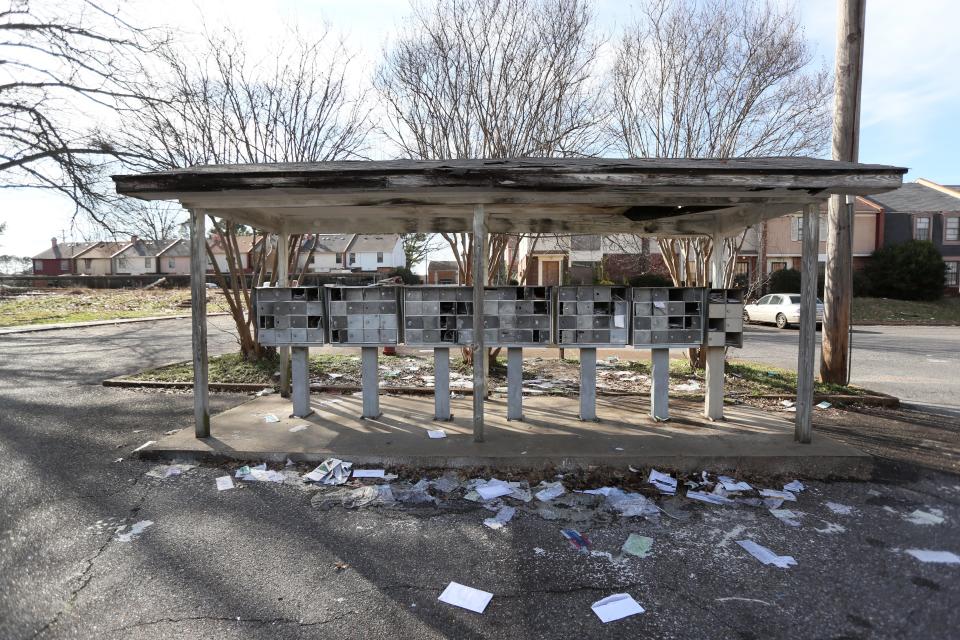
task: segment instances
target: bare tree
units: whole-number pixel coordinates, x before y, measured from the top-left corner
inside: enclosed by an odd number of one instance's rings
[[[600,44],[592,29],[592,15],[585,0],[440,0],[431,4],[418,4],[397,37],[384,52],[385,59],[375,75],[375,86],[387,107],[389,124],[384,132],[405,157],[420,159],[507,158],[530,156],[584,155],[598,144],[599,96],[592,77]],[[470,233],[443,233],[442,238],[448,243],[460,270],[461,282],[471,283],[473,240]],[[506,270],[502,264],[512,237],[504,234],[490,234],[488,268],[490,282]]]
[[[101,165],[117,153],[95,129],[97,121],[114,119],[118,110],[140,107],[148,94],[136,91],[131,86],[139,71],[131,62],[153,53],[167,38],[162,31],[135,27],[116,11],[110,10],[95,0],[83,0],[67,3],[8,0],[0,10],[0,187],[46,189],[62,193],[74,202],[77,209],[97,218],[102,192],[99,186]]]
[[[163,97],[128,115],[116,147],[123,149],[126,166],[136,170],[154,170],[205,164],[330,161],[359,157],[364,153],[370,126],[364,95],[351,89],[347,79],[353,61],[342,42],[335,39],[329,31],[313,34],[309,41],[294,32],[281,40],[285,43],[268,55],[266,62],[257,63],[249,61],[239,36],[229,30],[220,35],[207,35],[202,50],[186,54],[182,48],[164,47],[162,72],[147,79],[148,85],[159,87]],[[250,290],[278,274],[275,239],[253,229],[251,264],[236,238],[248,231],[208,215],[212,230],[207,243],[208,260],[224,293],[237,328],[239,345],[245,357],[258,358],[262,352],[254,337]],[[288,273],[296,274],[302,236],[290,236]],[[225,255],[224,267],[214,258],[212,243]]]
[[[612,115],[609,130],[612,145],[631,157],[715,157],[793,155],[814,155],[823,151],[830,133],[829,98],[832,89],[828,71],[811,69],[813,57],[794,9],[756,0],[648,0],[641,2],[638,17],[620,38],[610,78]],[[661,254],[676,285],[705,286],[710,282],[709,265],[714,248],[711,238],[660,239]],[[733,279],[733,268],[743,240],[743,235],[724,240],[725,269],[722,286],[729,286]],[[702,354],[691,353],[699,364]]]

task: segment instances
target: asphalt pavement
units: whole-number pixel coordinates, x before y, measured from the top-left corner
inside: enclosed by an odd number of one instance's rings
[[[200,467],[164,480],[145,476],[154,464],[131,457],[131,450],[169,430],[191,426],[191,394],[103,388],[100,380],[190,356],[189,324],[185,320],[0,336],[0,638],[185,638],[428,638],[951,638],[960,626],[960,565],[921,563],[907,549],[960,550],[960,478],[922,469],[897,481],[811,483],[791,507],[802,525],[794,529],[757,507],[708,505],[678,498],[660,503],[671,513],[655,521],[614,516],[597,509],[567,509],[551,520],[536,502],[524,506],[504,529],[496,531],[481,525],[492,512],[462,499],[442,500],[438,506],[321,510],[310,505],[315,492],[299,486],[254,483],[218,493],[214,478],[233,471],[226,465]],[[590,609],[591,603],[614,593],[631,593],[647,613],[603,626]],[[495,594],[484,614],[475,614],[436,601],[451,580]],[[788,570],[762,565],[734,543],[749,538],[797,561]],[[655,539],[651,557],[611,561],[631,531]],[[575,553],[559,533],[569,525],[592,537],[595,555]],[[223,320],[211,323],[211,353],[236,348]],[[145,519],[154,524],[128,543],[117,539],[116,528]],[[214,412],[238,405],[246,396],[215,393],[210,400]],[[852,507],[849,516],[831,512],[828,501]],[[936,524],[917,524],[916,509],[929,513]],[[762,340],[777,349],[784,336]]]

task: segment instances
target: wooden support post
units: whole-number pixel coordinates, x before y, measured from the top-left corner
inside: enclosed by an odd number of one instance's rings
[[[209,437],[210,429],[208,378],[206,279],[205,215],[204,211],[190,210],[190,231],[191,253],[190,257],[191,279],[192,342],[194,381],[193,387],[194,395],[195,434],[197,438]]]
[[[379,406],[379,377],[378,362],[379,348],[363,346],[361,350],[361,377],[361,385],[363,413],[363,418],[378,418],[381,414]]]
[[[507,411],[507,419],[522,421],[523,417],[522,392],[522,373],[523,369],[522,364],[523,360],[521,347],[509,347],[507,351],[508,404]]]
[[[845,384],[849,383],[849,337],[853,288],[852,271],[853,196],[830,196],[828,207],[828,230],[826,242],[826,256],[823,323],[820,369],[821,378],[826,382]],[[865,21],[865,0],[838,0],[838,17],[832,143],[832,159],[853,162],[858,161],[860,103]]]
[[[449,373],[449,348],[434,348],[435,411],[434,419],[440,421],[449,421],[452,417],[450,406]]]
[[[803,216],[800,319],[799,326],[799,344],[795,435],[795,439],[802,443],[810,443],[812,439],[812,418],[815,372],[815,352],[817,273],[819,241],[819,204],[805,205]]]
[[[289,235],[285,232],[278,233],[277,287],[285,287],[289,286],[288,274],[288,267],[289,255],[288,257]],[[279,347],[280,363],[280,393],[282,397],[290,397],[290,347]]]
[[[293,415],[297,417],[307,417],[313,412],[310,403],[309,348],[302,346],[296,346],[291,349],[292,357]]]
[[[473,429],[475,442],[484,442],[484,402],[486,394],[486,382],[484,326],[483,320],[484,286],[486,282],[487,266],[487,232],[486,215],[483,205],[474,206],[473,224],[473,334],[472,350],[474,379],[473,402]]]
[[[580,364],[580,421],[596,421],[596,372],[597,352],[596,348],[579,348]]]
[[[650,408],[651,416],[657,421],[664,421],[669,420],[669,349],[653,348],[651,352],[652,361],[651,372]]]
[[[706,371],[705,376],[706,390],[704,402],[704,417],[714,421],[723,419],[723,408],[725,373],[725,358],[726,348],[722,346],[706,346]],[[713,237],[713,252],[711,258],[711,282],[713,287],[721,289],[726,287],[726,280],[724,270],[726,260],[724,236],[716,232]]]

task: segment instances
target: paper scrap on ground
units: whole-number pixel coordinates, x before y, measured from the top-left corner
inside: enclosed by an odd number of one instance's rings
[[[805,491],[805,486],[798,480],[794,480],[787,484],[783,486],[783,490],[795,493]]]
[[[565,488],[560,481],[550,483],[542,482],[540,486],[543,488],[535,494],[536,498],[541,501],[548,501],[558,497],[566,492]]]
[[[488,518],[483,521],[483,524],[488,527],[497,530],[503,528],[512,518],[515,514],[516,510],[514,507],[506,506],[502,506],[493,518]]]
[[[836,514],[845,515],[849,515],[853,512],[853,507],[841,504],[832,502],[826,502],[825,505],[830,511]]]
[[[505,482],[494,478],[484,484],[476,486],[475,490],[483,500],[490,500],[507,495],[511,494],[514,490]]]
[[[116,540],[120,542],[130,542],[135,539],[147,528],[151,526],[153,522],[148,520],[144,520],[136,523],[131,526],[130,530],[125,533],[118,533]]]
[[[943,551],[919,549],[906,549],[904,552],[923,562],[931,563],[954,564],[960,564],[960,556],[948,551]]]
[[[905,519],[914,524],[923,525],[932,525],[944,523],[944,518],[941,510],[931,509],[931,512],[916,510],[909,514],[904,516]]]
[[[300,424],[290,428],[289,431],[293,433],[301,431],[307,429],[308,425],[304,424]]]
[[[635,533],[631,533],[622,547],[622,551],[627,554],[633,555],[640,558],[645,558],[649,556],[651,552],[653,543],[653,539],[649,537],[639,535]]]
[[[777,498],[788,501],[796,501],[796,495],[790,491],[784,491],[769,489],[761,489],[759,493],[764,497]]]
[[[235,486],[231,477],[229,475],[216,478],[216,486],[219,491],[233,489]]]
[[[577,531],[572,529],[562,529],[561,534],[566,538],[573,548],[582,553],[587,553],[591,544],[589,538]]]
[[[687,382],[675,385],[674,388],[677,391],[684,392],[688,392],[697,391],[701,389],[700,383],[694,380],[688,380]]]
[[[689,491],[688,489],[686,496],[691,499],[718,505],[734,504],[734,501],[721,495],[699,491]]]
[[[750,540],[737,540],[737,544],[765,565],[773,565],[782,568],[786,568],[797,564],[794,558],[790,556],[780,556],[776,554],[769,549]]]
[[[267,423],[277,423],[281,420],[278,417],[272,414],[268,414],[264,416],[264,421]]]
[[[484,591],[480,590],[454,582],[451,582],[441,594],[438,599],[442,602],[466,609],[478,613],[482,613],[492,598],[492,594]]]
[[[349,479],[352,463],[343,461],[335,458],[329,458],[322,463],[312,471],[302,477],[305,481],[318,482],[329,485],[338,485],[343,484]]]
[[[733,478],[722,475],[718,477],[719,484],[727,491],[733,492],[740,491],[749,491],[753,489],[747,482],[741,481],[737,481]]]
[[[428,430],[427,434],[430,439],[439,439],[446,438],[446,434],[444,430],[440,429],[441,430]]]
[[[647,482],[657,487],[664,494],[672,495],[676,493],[677,484],[677,480],[671,477],[670,475],[662,473],[654,469],[651,469]]]
[[[615,594],[593,603],[591,607],[595,614],[600,618],[601,622],[606,623],[624,618],[632,615],[644,613],[644,609],[628,594]]]
[[[798,519],[798,515],[790,510],[786,509],[770,509],[769,512],[786,525],[793,527],[800,527],[801,523]]]
[[[178,476],[191,469],[193,469],[197,465],[181,463],[175,463],[168,465],[158,465],[147,472],[147,476],[159,478],[168,478]]]
[[[353,472],[353,478],[385,478],[385,469],[354,469]]]
[[[831,407],[832,405],[831,403],[826,401],[822,401],[816,405],[817,408],[822,409],[827,409]]]
[[[150,440],[141,445],[135,449],[134,448],[133,453],[135,453],[155,443],[155,441]]]

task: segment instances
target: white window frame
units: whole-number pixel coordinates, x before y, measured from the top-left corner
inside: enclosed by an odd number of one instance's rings
[[[919,215],[914,217],[913,224],[913,239],[927,241],[932,241],[932,217],[928,215]],[[926,223],[925,229],[927,237],[925,238],[920,238],[918,233],[919,229],[919,222],[923,219]]]
[[[943,237],[944,243],[960,243],[960,215],[944,215],[944,235]],[[953,230],[954,235],[950,238],[950,223],[953,222],[955,226]]]
[[[59,262],[60,271],[69,271],[70,269],[69,260],[61,259]]]
[[[376,255],[376,260],[378,264],[383,264],[384,260],[384,253],[382,252],[377,252]]]
[[[947,266],[944,277],[944,285],[948,287],[960,287],[960,262],[954,261],[949,261],[945,262]]]
[[[177,268],[176,267],[176,261],[174,257],[168,257],[168,268],[173,269]]]

